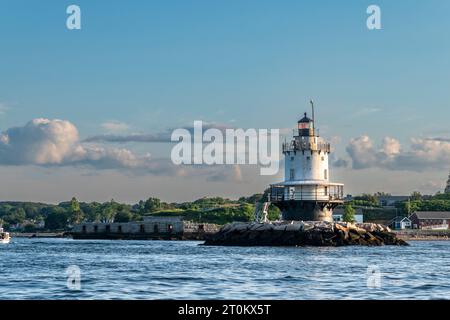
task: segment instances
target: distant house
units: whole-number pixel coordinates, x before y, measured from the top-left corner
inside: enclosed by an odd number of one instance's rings
[[[445,229],[449,229],[450,219],[450,211],[416,211],[408,218],[411,220],[413,228],[418,229],[436,230]]]
[[[344,202],[349,202],[353,200],[353,196],[351,194],[347,194],[345,198],[344,197]]]
[[[9,228],[9,230],[15,231],[19,231],[23,230],[26,226],[31,226],[35,228],[44,228],[45,226],[45,222],[42,220],[38,221],[25,219],[23,222],[10,225]]]
[[[391,222],[387,225],[393,229],[397,230],[401,230],[408,229],[412,228],[412,221],[407,217],[398,216],[391,220]]]
[[[344,208],[337,208],[333,210],[333,221],[338,222],[343,221]],[[360,208],[355,208],[355,213],[354,218],[355,216],[355,222],[359,223],[363,223],[363,216],[362,209]]]
[[[45,226],[45,221],[43,220],[39,220],[41,221],[37,221],[35,224],[36,227],[39,228],[44,228]]]
[[[380,206],[386,207],[395,206],[396,203],[408,200],[409,198],[409,196],[379,196],[378,198]]]

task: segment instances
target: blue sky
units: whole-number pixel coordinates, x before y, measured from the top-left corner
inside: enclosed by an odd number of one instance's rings
[[[377,146],[385,136],[396,138],[407,151],[411,138],[449,138],[448,120],[450,116],[450,38],[449,1],[133,1],[14,1],[0,0],[0,132],[38,118],[68,120],[77,127],[81,139],[91,136],[111,132],[108,123],[120,123],[122,130],[114,134],[154,133],[191,124],[195,119],[247,128],[287,128],[293,126],[312,98],[316,101],[318,122],[323,136],[336,141],[336,156],[351,161],[351,155],[346,150],[349,140],[367,134]],[[361,168],[336,168],[336,179],[346,182],[348,192],[381,190],[384,186],[378,177],[401,179],[389,192],[404,193],[418,189],[428,192],[438,191],[440,179],[444,182],[448,169],[430,163],[420,175],[412,177],[390,162],[384,167],[367,162]],[[65,185],[68,175],[73,175],[77,168],[50,169],[28,166],[0,166],[1,173],[16,177],[15,170],[23,172],[17,182],[17,191],[5,191],[5,197],[21,199],[37,194],[30,180]],[[249,173],[244,179],[247,183],[238,188],[231,182],[215,183],[205,182],[203,187],[189,194],[172,194],[170,200],[211,192],[233,196],[260,191],[269,180],[253,179]],[[121,197],[120,190],[108,193],[109,178],[122,172],[107,173],[93,169],[87,169],[79,183],[84,186],[94,176],[101,189],[103,178],[106,190],[97,194],[102,199],[113,196],[133,202],[146,194],[142,191]],[[71,4],[80,5],[82,14],[82,30],[70,31],[66,29],[66,7]],[[161,144],[131,144],[124,146],[137,152],[149,152],[159,158],[168,157],[169,148]],[[369,4],[379,4],[382,15],[382,30],[368,30],[366,9]],[[148,192],[163,193],[151,187],[156,182],[170,189],[173,177],[151,176],[141,184]],[[42,200],[54,201],[80,191],[68,186],[54,196]],[[123,183],[138,185],[135,176],[116,178]],[[373,173],[373,181],[364,180],[368,172]],[[55,190],[43,188],[42,197]],[[93,190],[85,198],[96,198]],[[193,182],[186,177],[186,186]]]

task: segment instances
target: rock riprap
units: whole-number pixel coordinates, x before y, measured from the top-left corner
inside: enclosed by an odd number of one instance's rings
[[[397,238],[395,234],[387,227],[383,225],[371,223],[322,222],[310,221],[282,221],[284,222],[262,223],[250,223],[238,222],[225,225],[216,233],[212,235],[205,241],[204,245],[239,246],[335,246],[358,245],[370,246],[393,245],[408,245],[404,240]]]

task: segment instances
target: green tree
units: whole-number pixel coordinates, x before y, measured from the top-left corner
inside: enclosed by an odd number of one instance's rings
[[[26,213],[26,218],[29,219],[35,219],[37,215],[38,217],[39,211],[40,211],[38,206],[32,204],[26,203],[23,207]]]
[[[416,191],[415,191],[411,194],[410,199],[411,201],[415,201],[422,200],[422,196],[420,192]]]
[[[115,209],[110,205],[108,205],[104,207],[101,212],[101,222],[110,222],[114,216]]]
[[[141,214],[145,213],[145,202],[142,200],[140,200],[135,206],[135,210],[139,213]]]
[[[117,212],[114,218],[114,222],[122,222],[122,223],[131,221],[132,217],[132,215],[129,211],[125,210],[120,210],[122,211]]]
[[[101,204],[97,202],[94,202],[90,203],[86,203],[80,204],[81,211],[83,212],[85,220],[87,221],[94,222],[99,222],[101,219]]]
[[[267,201],[267,192],[266,192],[263,194],[259,193],[252,195],[248,197],[240,197],[238,201],[239,203],[245,202],[250,204],[254,204],[258,202],[262,202]],[[269,190],[268,188],[266,191]]]
[[[415,212],[416,211],[424,210],[427,211],[427,210],[432,211],[443,211],[441,207],[435,203],[432,205],[435,200],[427,201],[419,200],[415,200],[417,201],[406,201],[400,202],[395,205],[396,207],[402,215],[406,216]],[[432,210],[429,208],[433,207],[433,209]],[[443,201],[446,202],[448,201]]]
[[[61,230],[66,228],[68,223],[68,218],[67,213],[63,208],[59,207],[53,207],[48,209],[48,214],[46,218],[45,219],[45,228],[51,230]]]
[[[148,213],[154,212],[160,210],[161,206],[161,202],[160,199],[150,197],[145,201],[144,208],[147,214]]]
[[[32,224],[26,224],[23,229],[23,231],[27,233],[31,233],[36,231],[36,226]]]
[[[81,211],[79,202],[78,201],[74,196],[71,200],[70,204],[70,208],[71,212]]]
[[[378,205],[378,199],[377,195],[367,194],[362,194],[362,195],[354,197],[355,200],[363,200],[368,202],[375,206]]]
[[[71,200],[70,205],[69,212],[70,216],[69,218],[71,223],[76,224],[81,223],[84,217],[83,211],[82,213],[80,206],[80,205],[78,201],[74,196]]]
[[[11,209],[9,213],[7,215],[3,216],[3,219],[9,224],[16,224],[24,222],[25,218],[26,218],[26,214],[24,209],[20,207],[12,209]]]
[[[254,217],[254,212],[255,208],[254,205],[249,204],[245,203],[245,204],[240,205],[238,211],[239,209],[239,216],[242,220],[240,221],[252,221]]]
[[[382,192],[376,192],[374,195],[374,197],[378,198],[381,197],[387,197],[392,195],[390,193]]]
[[[350,204],[346,204],[344,208],[344,213],[342,217],[343,221],[346,222],[354,222],[355,220],[355,210]]]

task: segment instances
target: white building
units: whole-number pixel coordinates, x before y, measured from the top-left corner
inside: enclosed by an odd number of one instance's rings
[[[407,217],[396,216],[388,225],[393,229],[396,230],[401,230],[408,229],[412,228],[412,221]]]
[[[282,210],[284,220],[307,220],[312,221],[316,220],[333,221],[332,214],[332,210],[338,205],[343,203],[343,184],[330,182],[330,174],[328,162],[328,157],[330,153],[330,144],[316,134],[314,123],[314,107],[311,101],[313,114],[313,118],[308,118],[306,112],[303,118],[298,121],[298,135],[294,135],[293,139],[289,142],[283,144],[283,153],[285,157],[285,178],[283,182],[271,185],[271,195],[270,200]]]

